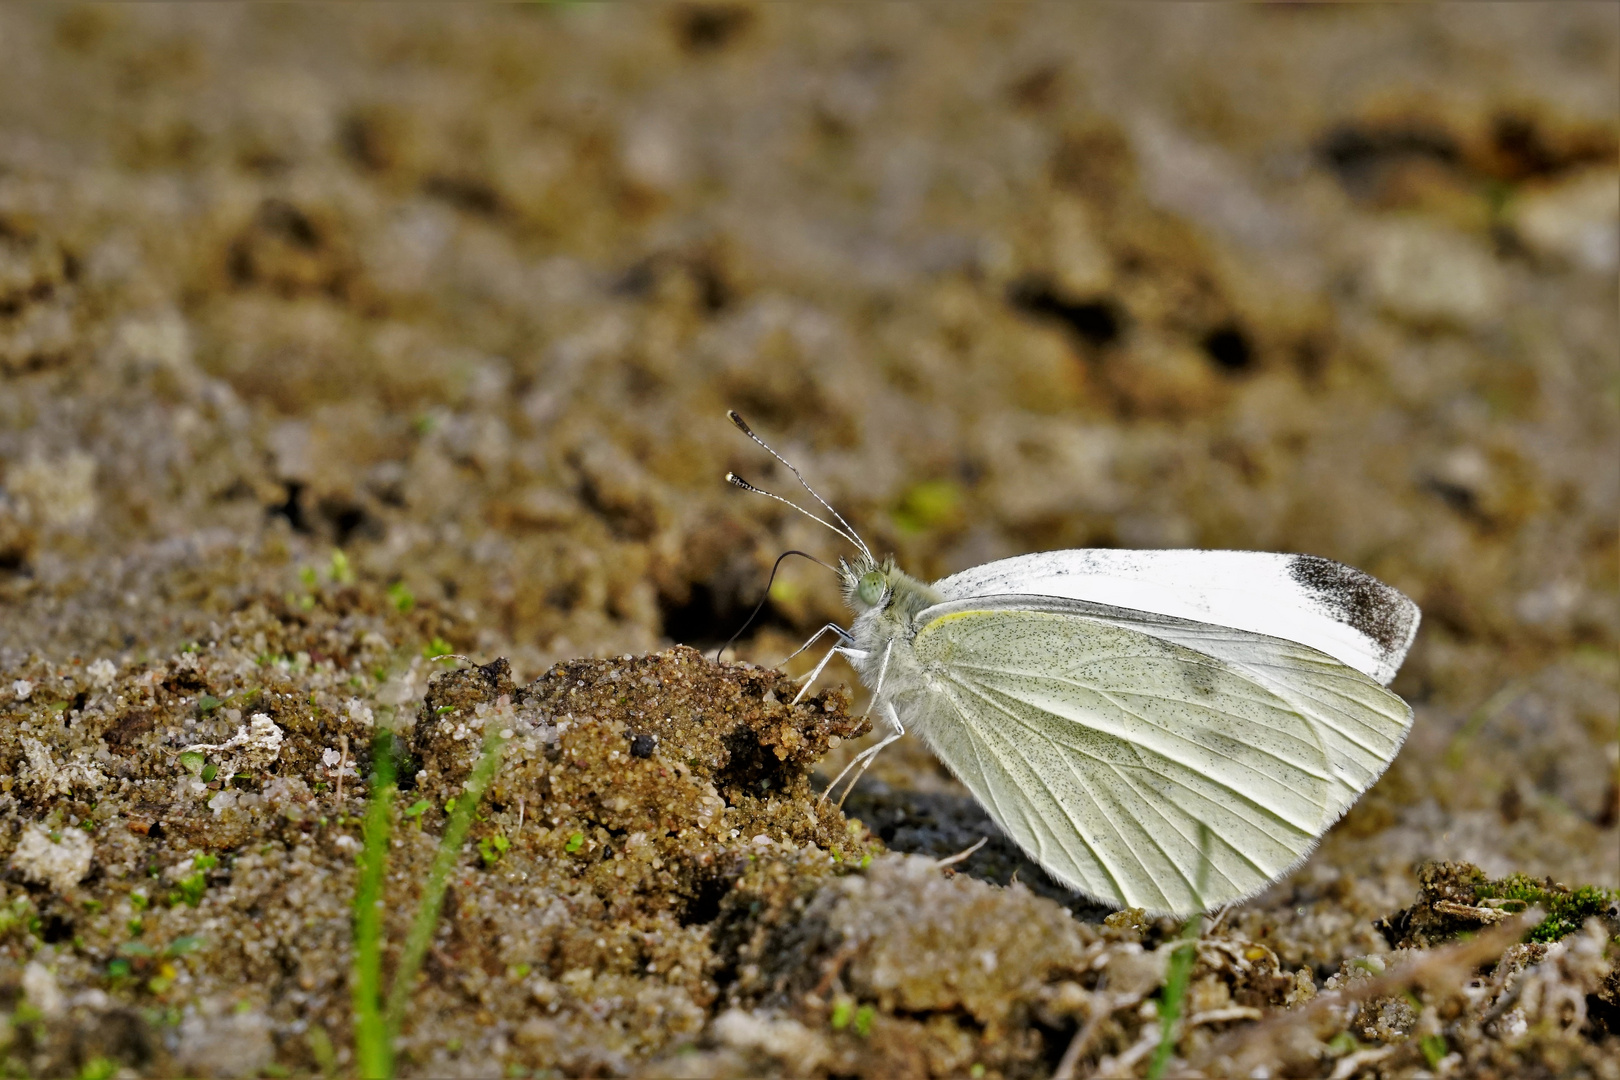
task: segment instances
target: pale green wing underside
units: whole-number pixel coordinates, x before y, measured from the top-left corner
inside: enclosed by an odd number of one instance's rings
[[[959,776],[1007,833],[1052,875],[1080,891],[1110,903],[1183,915],[1253,895],[1299,863],[1323,833],[1393,758],[1411,721],[1405,702],[1366,676],[1308,647],[1244,631],[1061,601],[1033,611],[1027,597],[1001,608],[996,599],[949,603],[924,613],[913,645],[931,688],[905,711],[939,756]]]

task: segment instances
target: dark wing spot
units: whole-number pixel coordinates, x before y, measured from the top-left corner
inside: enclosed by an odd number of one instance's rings
[[[1376,642],[1386,654],[1393,654],[1405,646],[1411,631],[1413,615],[1411,602],[1400,592],[1351,567],[1318,556],[1298,555],[1289,564],[1289,577],[1307,589],[1332,612],[1335,618],[1357,630]]]

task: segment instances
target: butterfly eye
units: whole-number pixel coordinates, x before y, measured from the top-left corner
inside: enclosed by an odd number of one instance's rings
[[[868,607],[874,607],[881,601],[886,587],[884,575],[876,571],[872,571],[862,576],[857,588],[857,595],[860,601]]]

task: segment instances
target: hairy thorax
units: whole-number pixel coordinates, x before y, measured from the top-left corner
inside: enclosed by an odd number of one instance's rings
[[[855,647],[865,655],[852,661],[863,683],[875,693],[874,706],[886,701],[897,703],[927,687],[927,676],[916,658],[912,645],[917,629],[917,616],[926,609],[942,601],[943,597],[929,585],[893,568],[891,563],[882,568],[888,587],[882,603],[863,611],[853,604],[857,611],[850,630]]]

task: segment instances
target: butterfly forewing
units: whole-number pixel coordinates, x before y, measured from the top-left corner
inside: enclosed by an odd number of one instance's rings
[[[1007,594],[1081,600],[1232,628],[1303,643],[1387,684],[1397,671],[1415,635],[1420,616],[1417,606],[1400,592],[1351,567],[1314,556],[1241,551],[1082,549],[1028,554],[978,566],[933,583],[933,588],[948,601]]]
[[[951,602],[922,613],[913,647],[927,679],[926,700],[908,703],[908,718],[1016,841],[1058,879],[1107,902],[1180,913],[1202,910],[1258,892],[1301,860],[1359,789],[1348,779],[1382,771],[1345,758],[1343,730],[1365,724],[1383,731],[1399,713],[1403,733],[1407,707],[1369,678],[1303,646],[1225,628],[1140,615],[1158,634],[1130,624],[1132,611],[1088,605],[1097,611],[1039,610],[1024,596]],[[1223,648],[1243,653],[1240,664],[1192,645],[1200,633],[1226,633]]]

